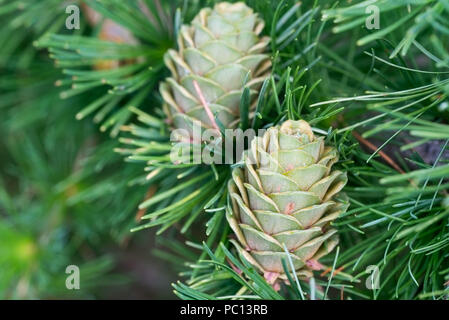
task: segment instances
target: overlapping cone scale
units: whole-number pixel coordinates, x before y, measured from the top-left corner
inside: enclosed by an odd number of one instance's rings
[[[227,219],[237,238],[233,243],[245,258],[271,281],[286,279],[281,259],[287,259],[289,254],[297,274],[302,277],[311,277],[311,269],[316,269],[318,259],[332,251],[339,241],[336,232],[329,224],[348,208],[347,202],[336,200],[336,196],[348,181],[346,173],[332,169],[332,165],[339,159],[336,149],[324,145],[324,137],[315,136],[308,123],[302,120],[296,121],[288,120],[280,126],[268,129],[263,136],[254,138],[249,150],[245,151],[243,158],[244,166],[234,169],[228,186],[231,202],[227,212]]]
[[[225,128],[234,128],[239,121],[239,106],[245,83],[249,87],[253,103],[262,83],[270,72],[271,62],[269,56],[264,53],[270,38],[259,36],[265,24],[253,11],[242,2],[234,3],[221,2],[215,5],[214,9],[208,8],[202,9],[189,26],[185,25],[181,27],[178,38],[178,44],[179,50],[169,50],[164,56],[165,63],[171,72],[171,77],[161,84],[160,91],[164,101],[164,108],[169,120],[175,128],[184,129],[191,134],[194,121],[200,124],[202,129],[216,129],[217,123],[215,116]]]

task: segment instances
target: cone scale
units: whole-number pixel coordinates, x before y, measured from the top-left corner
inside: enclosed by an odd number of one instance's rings
[[[253,103],[261,85],[270,72],[271,62],[269,56],[264,53],[269,42],[269,38],[260,36],[265,24],[251,9],[241,2],[233,4],[224,2],[215,5],[214,9],[208,8],[202,9],[189,26],[185,25],[181,27],[178,38],[178,44],[179,50],[169,50],[164,57],[165,63],[171,72],[171,77],[161,84],[160,91],[164,101],[164,109],[169,121],[174,128],[185,129],[191,136],[194,123],[200,124],[202,129],[218,129],[217,119],[226,128],[235,128],[239,122],[239,104],[245,85],[249,87]]]
[[[318,259],[331,252],[338,243],[338,237],[335,230],[329,226],[348,206],[345,202],[336,200],[336,196],[347,182],[346,173],[332,169],[332,165],[339,159],[336,149],[324,145],[324,137],[315,136],[307,122],[288,120],[280,126],[268,129],[262,137],[257,137],[252,141],[250,149],[245,152],[243,157],[244,167],[234,169],[228,187],[231,203],[227,211],[227,219],[238,240],[231,240],[241,255],[263,274],[269,283],[278,285],[279,280],[287,280],[282,264],[283,258],[289,266],[288,254],[297,275],[303,278],[312,277],[312,270],[319,269]]]

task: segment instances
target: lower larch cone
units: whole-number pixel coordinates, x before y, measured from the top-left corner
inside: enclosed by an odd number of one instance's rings
[[[319,269],[318,259],[332,251],[338,243],[337,231],[329,226],[349,205],[341,200],[336,200],[335,196],[347,183],[347,173],[332,169],[332,165],[338,160],[337,150],[332,147],[324,146],[324,137],[315,136],[307,121],[285,121],[282,126],[269,128],[262,137],[257,137],[252,141],[250,149],[243,154],[244,167],[234,169],[228,187],[232,205],[228,208],[227,219],[236,236],[238,241],[231,240],[241,254],[264,275],[268,282],[278,285],[278,280],[287,280],[282,263],[283,258],[288,263],[287,250],[298,277],[307,278],[312,276],[311,270]]]

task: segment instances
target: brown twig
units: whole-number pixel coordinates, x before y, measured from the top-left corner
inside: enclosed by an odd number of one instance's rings
[[[238,273],[240,276],[242,273],[242,271],[232,263],[230,259],[226,258],[226,259],[228,263],[234,271]]]
[[[157,187],[153,185],[148,189],[148,190],[146,194],[145,193],[144,201],[148,200],[150,198],[156,193],[157,189]],[[136,213],[135,220],[139,223],[144,214],[146,210],[145,208],[138,210],[137,215]]]
[[[344,269],[344,266],[343,266],[339,268],[338,268],[333,272],[333,276],[337,275],[340,272]],[[332,270],[332,269],[333,268],[329,267],[321,273],[320,276],[324,276]]]
[[[391,166],[396,170],[402,174],[405,174],[404,170],[397,165],[392,158],[389,157],[386,153],[382,151],[378,151],[378,154]],[[377,151],[379,149],[375,145],[370,142],[362,137],[361,135],[354,131],[352,131],[352,133],[357,140],[368,148],[373,151]]]
[[[145,195],[144,200],[146,200],[150,198],[154,195],[157,190],[157,187],[153,185],[153,186],[150,187]],[[122,240],[120,243],[120,247],[123,248],[127,248],[130,242],[131,238],[131,236],[130,235],[126,235]],[[145,209],[142,209],[138,210],[135,216],[135,220],[136,222],[140,222],[146,210]]]

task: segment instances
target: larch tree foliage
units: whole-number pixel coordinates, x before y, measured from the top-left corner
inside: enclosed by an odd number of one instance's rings
[[[0,16],[4,27],[0,35],[0,153],[0,298],[101,297],[101,287],[122,285],[127,274],[114,269],[118,258],[106,248],[119,247],[126,252],[129,240],[146,244],[150,230],[155,246],[145,248],[167,263],[180,280],[171,284],[174,296],[184,299],[446,299],[449,292],[449,0],[293,1],[244,0],[223,2],[211,0],[84,0],[63,2],[56,0],[0,0]],[[64,287],[67,265],[77,264],[90,287],[71,292]],[[253,139],[227,135],[228,130],[255,131]],[[232,149],[231,162],[224,146],[234,146],[239,138],[243,139],[243,150]],[[198,162],[190,147],[204,158],[215,160]],[[179,146],[189,148],[187,153],[173,152]]]

